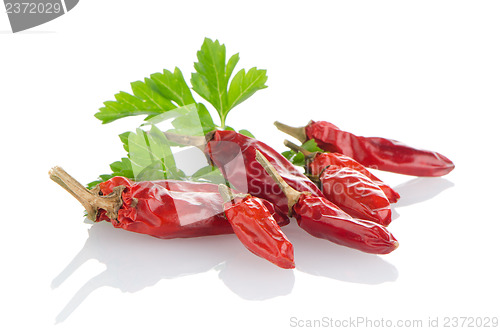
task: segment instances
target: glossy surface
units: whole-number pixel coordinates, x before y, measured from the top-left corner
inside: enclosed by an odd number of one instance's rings
[[[351,168],[342,168],[328,167],[322,173],[320,179],[322,191],[326,198],[352,216],[368,220],[387,226],[391,221],[391,208],[390,203],[386,196],[379,186],[373,183],[370,178]]]
[[[243,198],[238,198],[224,204],[224,209],[226,216],[236,235],[246,248],[256,255],[269,261],[282,268],[290,269],[295,267],[293,250],[293,246],[282,231],[269,211],[263,204],[261,199],[255,197],[247,196]]]
[[[366,176],[374,183],[381,188],[387,198],[391,203],[395,203],[401,197],[397,192],[374,175],[358,162],[348,156],[338,153],[317,153],[312,161],[307,163],[307,168],[310,173],[315,176],[319,176],[324,169],[328,167],[333,169],[350,168],[355,170]]]
[[[103,195],[111,193],[114,187],[122,185],[127,186],[122,195],[123,204],[118,213],[118,220],[110,220],[102,210],[96,221],[110,221],[115,227],[164,239],[175,238],[183,238],[232,233],[232,228],[225,218],[222,205],[223,201],[218,191],[218,186],[214,184],[171,181],[158,181],[134,182],[122,177],[115,177],[99,185]],[[263,202],[280,225],[288,224],[288,218],[275,210],[273,205],[268,202]]]
[[[324,198],[307,195],[303,195],[293,208],[294,214],[300,227],[312,235],[319,238],[326,239],[337,244],[360,250],[367,253],[380,254],[386,254],[391,252],[399,246],[398,242],[388,230],[383,226],[374,222],[352,218],[331,202]]]
[[[436,152],[418,149],[406,145],[398,141],[394,140],[376,137],[369,137],[357,136],[351,133],[341,130],[331,123],[324,121],[313,122],[306,126],[306,134],[309,139],[314,139],[320,148],[329,152],[337,152],[351,157],[366,167],[408,175],[419,176],[444,176],[455,168],[453,162],[444,156]]]
[[[206,152],[214,163],[219,167],[226,178],[238,191],[245,192],[250,194],[271,201],[282,213],[288,213],[288,205],[286,196],[279,187],[255,159],[255,149],[260,150],[283,178],[291,187],[300,192],[309,192],[316,196],[324,196],[316,185],[304,175],[291,163],[279,153],[267,145],[253,138],[248,137],[233,131],[216,131],[211,141],[207,144]]]

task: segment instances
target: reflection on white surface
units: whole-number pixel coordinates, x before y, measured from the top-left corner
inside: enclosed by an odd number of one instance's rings
[[[436,196],[445,190],[454,186],[454,183],[442,177],[417,177],[393,188],[402,196],[395,206],[396,207],[400,207],[422,202],[430,199]]]
[[[378,284],[395,281],[398,277],[398,272],[395,266],[384,260],[382,256],[365,253],[357,250],[334,244],[326,240],[313,237],[297,227],[286,229],[285,231],[290,241],[294,243],[296,267],[299,271],[318,276],[325,277],[341,281],[365,284]]]
[[[89,237],[81,250],[58,276],[52,281],[52,289],[57,288],[88,260],[93,259],[106,265],[106,270],[90,279],[81,287],[56,318],[56,323],[65,321],[93,291],[105,286],[119,289],[123,292],[136,292],[153,285],[164,279],[168,279],[200,273],[216,268],[219,272],[219,277],[233,292],[246,299],[253,300],[267,299],[290,293],[294,284],[294,276],[292,270],[283,270],[255,256],[243,248],[235,236],[229,235],[184,239],[163,240],[114,228],[109,223],[102,222],[93,225],[89,231]]]

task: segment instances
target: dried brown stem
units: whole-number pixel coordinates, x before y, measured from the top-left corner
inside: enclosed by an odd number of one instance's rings
[[[294,151],[302,153],[305,157],[307,159],[312,159],[316,156],[317,152],[311,152],[302,147],[295,144],[287,140],[284,140],[284,145]]]
[[[250,196],[250,194],[240,193],[235,194],[234,191],[224,184],[219,184],[218,188],[223,200],[223,203],[226,203],[232,201],[237,198],[244,198],[248,196]]]
[[[169,132],[164,132],[165,135],[167,139],[171,141],[182,145],[189,146],[193,146],[198,148],[204,151],[208,141],[212,138],[213,134],[212,132],[209,133],[205,136],[190,136],[177,134]]]
[[[219,184],[218,188],[223,200],[223,203],[226,203],[232,201],[234,198],[234,196],[231,191],[227,186],[223,184]]]
[[[305,129],[305,127],[292,127],[284,124],[277,121],[275,121],[274,124],[279,130],[285,133],[290,135],[298,140],[303,143],[307,141],[307,137]]]
[[[290,216],[292,213],[293,207],[297,202],[303,193],[298,191],[294,189],[287,183],[283,179],[272,165],[259,150],[256,150],[256,159],[279,186],[286,196],[288,201],[288,207]]]
[[[122,205],[121,195],[126,186],[118,186],[114,188],[112,193],[106,196],[100,196],[96,190],[90,191],[71,176],[60,167],[56,166],[49,171],[50,178],[62,187],[77,199],[85,208],[88,214],[88,218],[94,221],[96,220],[97,213],[100,208],[106,211],[106,215],[111,219],[116,219],[118,215],[118,212]]]

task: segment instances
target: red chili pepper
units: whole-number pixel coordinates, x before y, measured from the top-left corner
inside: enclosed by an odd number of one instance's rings
[[[224,216],[222,205],[222,199],[218,191],[218,186],[214,184],[171,181],[156,181],[134,182],[122,177],[115,177],[101,184],[92,192],[85,188],[61,168],[55,166],[50,173],[51,178],[67,190],[80,201],[87,211],[89,218],[98,221],[110,221],[114,227],[145,234],[164,239],[171,238],[182,238],[233,233],[232,228]],[[274,209],[272,204],[263,201],[269,210],[280,223],[288,224],[288,219]]]
[[[441,176],[445,175],[453,170],[455,166],[450,160],[441,154],[435,152],[413,148],[397,141],[378,137],[369,137],[357,136],[351,133],[341,130],[331,123],[325,121],[311,122],[306,127],[298,128],[292,128],[276,121],[275,124],[280,130],[289,134],[304,142],[310,139],[314,139],[318,146],[325,151],[341,153],[354,159],[366,167],[403,174],[417,176]]]
[[[371,221],[356,219],[347,214],[330,201],[323,197],[313,196],[307,193],[299,192],[290,187],[279,175],[263,155],[257,152],[256,157],[268,173],[280,186],[285,193],[288,199],[288,204],[293,216],[296,218],[299,226],[312,235],[316,237],[326,239],[335,243],[360,250],[364,252],[378,254],[388,254],[400,245],[393,236],[384,226]]]
[[[327,167],[321,174],[320,179],[322,191],[325,197],[353,217],[357,217],[375,222],[386,226],[390,224],[391,220],[391,212],[390,203],[382,190],[367,177],[354,169],[348,168],[342,168],[338,169],[331,167]]]
[[[261,200],[248,194],[235,196],[231,194],[227,186],[220,184],[219,189],[224,201],[224,212],[236,235],[246,248],[256,255],[269,261],[282,268],[289,269],[295,267],[293,252],[293,246],[282,231],[276,221]]]
[[[316,237],[328,240],[337,244],[360,250],[367,253],[380,254],[388,254],[397,248],[399,244],[392,234],[383,226],[370,221],[352,218],[332,203],[324,198],[303,194],[294,206],[293,210],[299,226],[310,234]]]
[[[237,191],[248,193],[254,196],[268,200],[274,204],[283,213],[288,213],[287,198],[276,183],[264,172],[259,164],[255,159],[255,152],[257,148],[267,156],[272,164],[290,186],[299,191],[309,192],[316,196],[323,196],[318,187],[285,158],[279,153],[264,143],[252,138],[233,131],[213,131],[207,137],[207,141],[202,137],[189,137],[166,133],[167,138],[178,143],[197,146],[201,148],[221,171],[224,176],[233,186]]]
[[[383,191],[389,202],[394,203],[399,200],[400,196],[397,192],[374,175],[358,162],[347,156],[337,153],[317,153],[317,155],[312,162],[308,163],[308,166],[311,170],[311,174],[316,175],[320,174],[326,167],[333,169],[349,168],[357,171],[367,177]],[[322,169],[321,172],[317,170]]]
[[[350,168],[359,172],[367,177],[383,191],[389,202],[393,203],[397,202],[400,196],[397,192],[374,175],[362,165],[350,157],[337,153],[328,153],[310,152],[294,144],[287,140],[285,140],[285,145],[294,151],[303,153],[306,159],[306,170],[313,176],[319,177],[325,168],[335,169]]]

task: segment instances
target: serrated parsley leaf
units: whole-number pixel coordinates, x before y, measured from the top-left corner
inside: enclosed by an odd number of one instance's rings
[[[156,73],[151,75],[151,78],[159,92],[163,96],[176,103],[178,107],[185,106],[190,104],[195,103],[191,91],[183,77],[182,73],[179,68],[176,67],[173,74],[169,70],[164,70],[163,73]]]
[[[221,45],[218,40],[214,41],[206,37],[200,49],[197,53],[198,62],[194,64],[196,72],[192,74],[191,81],[193,88],[199,95],[212,104],[219,114],[223,113],[227,104],[227,89],[229,78],[239,59],[237,55],[232,57],[230,63],[226,67],[226,50],[225,45]]]
[[[254,94],[257,90],[263,89],[267,87],[265,84],[267,80],[266,70],[259,70],[255,68],[251,68],[246,74],[244,69],[241,69],[235,76],[232,80],[229,88],[228,95],[228,106],[226,111],[228,112],[237,105],[244,101]]]
[[[115,101],[104,101],[104,107],[101,107],[95,117],[102,121],[103,124],[109,123],[118,119],[130,116],[143,115],[157,115],[195,102],[191,93],[190,89],[186,83],[180,70],[176,67],[173,73],[165,69],[162,73],[151,74],[150,78],[145,78],[144,81],[138,81],[131,83],[133,95],[123,91],[115,95]]]
[[[259,70],[255,68],[250,69],[247,74],[243,68],[238,72],[230,83],[229,82],[232,74],[239,60],[239,53],[232,55],[226,63],[226,49],[224,44],[220,44],[218,40],[214,41],[206,37],[200,51],[197,54],[198,61],[194,65],[196,72],[192,74],[191,79],[193,90],[210,103],[216,110],[221,120],[221,128],[226,129],[225,121],[230,110],[254,94],[257,90],[265,88],[265,82],[267,81],[266,70]]]
[[[300,166],[305,166],[306,164],[306,160],[304,154],[300,152],[296,152],[292,150],[288,150],[281,153],[282,155],[295,165]],[[324,152],[321,148],[320,149],[314,139],[310,139],[300,146],[310,152]]]
[[[180,179],[182,173],[177,169],[170,145],[163,132],[153,125],[150,131],[146,132],[141,129],[137,129],[135,133],[131,132],[128,136],[129,157],[135,178],[139,180],[145,180],[144,176],[140,176],[147,169],[153,169],[157,178],[152,178],[151,172],[148,172],[148,180],[159,179]]]

